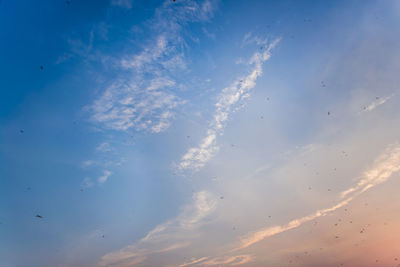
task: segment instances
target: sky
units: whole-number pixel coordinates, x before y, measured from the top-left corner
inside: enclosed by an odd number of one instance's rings
[[[166,266],[400,266],[400,87],[400,2],[395,0],[381,1],[338,0],[334,1],[157,0],[62,0],[22,1],[0,0],[0,267],[79,266],[85,267]]]

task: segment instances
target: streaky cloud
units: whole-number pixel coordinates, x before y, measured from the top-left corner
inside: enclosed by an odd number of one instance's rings
[[[197,170],[204,166],[219,150],[216,139],[218,135],[222,135],[227,121],[230,115],[235,109],[239,101],[249,97],[251,89],[255,87],[257,78],[261,76],[263,63],[271,57],[271,51],[278,43],[281,39],[277,38],[268,45],[263,52],[255,52],[247,63],[253,67],[251,71],[246,77],[238,78],[231,86],[224,88],[220,94],[217,102],[215,105],[216,109],[211,123],[207,131],[207,134],[198,146],[190,148],[182,157],[178,167],[181,170],[189,169],[193,170]]]
[[[357,185],[340,193],[339,196],[340,200],[334,205],[330,207],[318,210],[311,214],[300,218],[294,219],[285,224],[262,228],[239,237],[239,240],[233,243],[230,249],[223,253],[228,256],[214,256],[213,258],[207,257],[201,258],[200,266],[207,266],[206,262],[214,264],[222,264],[223,259],[228,259],[239,256],[242,254],[235,255],[240,251],[256,244],[270,237],[296,228],[307,222],[311,221],[319,217],[325,216],[347,205],[353,200],[368,190],[386,181],[394,174],[400,171],[400,144],[397,142],[387,146],[385,150],[377,157],[368,169],[364,172],[362,177]],[[243,260],[245,263],[255,260],[250,255]],[[193,265],[197,265],[197,262],[193,261]]]
[[[334,206],[324,209],[319,210],[312,214],[298,219],[295,219],[284,225],[280,225],[271,227],[267,227],[259,230],[246,236],[241,238],[240,245],[232,250],[235,251],[246,248],[259,242],[269,237],[298,227],[304,223],[319,217],[324,216],[346,205],[356,197],[361,194],[377,185],[382,183],[389,179],[392,175],[400,170],[400,145],[396,142],[395,144],[389,145],[383,153],[376,159],[371,168],[364,172],[363,178],[360,181],[356,186],[342,192],[339,196],[343,197],[351,193],[352,195],[334,205]]]
[[[208,191],[201,191],[193,194],[193,203],[183,208],[182,212],[177,217],[157,226],[144,237],[135,243],[113,252],[108,253],[102,257],[99,263],[100,266],[133,266],[136,264],[144,262],[151,255],[170,251],[189,246],[190,244],[190,238],[197,235],[195,230],[202,225],[202,221],[216,209],[216,197]]]
[[[176,88],[180,87],[173,78],[173,72],[185,69],[186,65],[183,48],[185,41],[182,32],[187,24],[195,22],[204,22],[211,18],[216,5],[208,0],[200,3],[193,1],[185,1],[176,6],[170,1],[166,1],[156,11],[154,17],[146,24],[149,29],[150,37],[141,51],[136,53],[126,53],[116,58],[113,69],[122,70],[118,76],[108,83],[106,87],[87,109],[91,114],[91,120],[102,128],[125,132],[129,129],[154,133],[159,133],[167,129],[174,118],[176,108],[186,102],[178,96]],[[130,8],[132,1],[118,0],[111,3],[115,5]]]
[[[362,112],[368,112],[372,111],[378,107],[379,106],[384,104],[394,96],[394,94],[392,94],[392,95],[381,98],[379,98],[374,101],[367,106],[366,106]]]

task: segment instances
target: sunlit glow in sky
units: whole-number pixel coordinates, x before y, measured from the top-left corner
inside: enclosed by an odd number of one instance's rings
[[[381,1],[325,1],[121,0],[65,0],[23,1],[0,0],[0,266],[12,267],[75,266],[351,266],[399,266],[400,257],[400,2],[395,0]]]

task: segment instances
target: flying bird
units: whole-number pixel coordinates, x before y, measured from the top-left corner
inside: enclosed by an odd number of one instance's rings
[[[41,218],[44,218],[40,215],[37,215],[35,217],[43,219]]]
[[[24,130],[21,129],[20,132],[21,134],[24,133]]]
[[[40,67],[40,70],[43,70],[44,68],[42,64]]]

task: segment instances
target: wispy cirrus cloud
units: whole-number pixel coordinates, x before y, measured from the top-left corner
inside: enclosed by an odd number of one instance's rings
[[[85,189],[90,188],[94,186],[94,184],[90,178],[89,177],[85,177],[82,182],[81,185],[81,189]]]
[[[96,151],[103,152],[110,152],[112,149],[111,145],[107,142],[103,142],[101,143],[96,147]]]
[[[210,215],[216,208],[216,197],[208,191],[201,191],[193,194],[193,203],[183,208],[182,212],[177,217],[157,226],[144,237],[136,243],[125,247],[117,251],[104,255],[99,263],[100,266],[133,266],[139,263],[145,262],[147,258],[151,255],[170,251],[189,246],[191,238],[197,235],[195,230],[201,226],[204,219]]]
[[[379,106],[382,105],[392,98],[395,95],[393,94],[389,96],[387,96],[382,98],[376,97],[375,101],[374,101],[367,106],[366,106],[362,112],[369,112],[375,109]]]
[[[318,217],[325,216],[338,209],[345,206],[356,197],[375,186],[384,182],[400,170],[400,145],[396,143],[388,146],[386,149],[375,161],[369,169],[365,171],[362,177],[356,186],[344,191],[340,195],[341,198],[345,197],[350,194],[350,196],[339,202],[331,207],[319,210],[312,214],[301,218],[295,219],[284,225],[280,225],[264,228],[249,234],[241,238],[240,243],[233,251],[235,251],[246,248],[259,242],[269,237],[298,227],[304,223],[313,220]]]
[[[271,51],[278,43],[281,39],[276,39],[266,47],[262,47],[262,51],[258,51],[253,54],[248,63],[253,68],[248,75],[242,78],[238,78],[232,85],[223,89],[215,106],[216,108],[214,115],[206,136],[197,147],[190,148],[186,154],[181,159],[179,166],[180,170],[189,169],[196,170],[204,166],[215,154],[219,149],[216,142],[217,136],[222,134],[227,121],[233,111],[238,108],[238,103],[243,100],[249,97],[251,89],[255,87],[257,78],[262,75],[262,69],[263,63],[271,57]]]
[[[115,59],[115,68],[122,70],[120,75],[111,81],[104,91],[97,98],[89,108],[92,114],[91,118],[93,122],[98,123],[102,128],[123,131],[130,129],[158,133],[167,129],[174,117],[176,108],[185,102],[178,94],[180,86],[175,80],[173,74],[178,70],[184,70],[186,66],[184,54],[185,39],[182,33],[185,26],[190,23],[205,21],[212,16],[215,4],[209,1],[199,3],[195,1],[187,1],[179,3],[174,3],[166,0],[163,5],[157,9],[154,16],[147,24],[150,37],[141,51],[133,53],[127,52]],[[111,3],[126,6],[125,1],[118,0]]]
[[[136,84],[123,84],[122,81],[118,81],[108,87],[101,97],[95,101],[92,107],[93,114],[92,119],[97,122],[101,123],[105,128],[110,129],[124,131],[132,128],[137,131],[146,130],[157,133],[165,129],[170,125],[170,121],[174,115],[173,109],[184,102],[172,93],[167,92],[167,88],[169,88],[175,83],[169,80],[157,77],[156,80],[158,84],[157,88],[151,86],[153,79],[147,86],[141,87]]]
[[[243,46],[254,43],[258,45],[266,45],[268,41],[267,42],[267,38],[264,38],[264,39],[257,35],[255,37],[252,32],[248,32],[243,38],[242,42],[242,46]]]
[[[98,178],[98,182],[101,184],[106,182],[108,179],[110,175],[111,177],[112,172],[110,171],[106,170],[102,173],[104,174]]]
[[[194,259],[192,259],[189,261],[179,265],[179,267],[194,266],[216,266],[223,265],[236,266],[244,264],[251,262],[253,258],[251,255],[247,254],[241,254],[243,255],[228,256],[218,257],[210,259],[208,258],[210,257],[205,257]]]
[[[238,236],[237,241],[229,243],[225,246],[225,252],[217,252],[216,255],[209,255],[202,257],[195,258],[181,264],[181,266],[202,266],[224,264],[230,266],[248,263],[257,259],[252,255],[242,254],[241,251],[250,247],[270,237],[299,227],[305,223],[330,214],[339,209],[344,207],[368,190],[386,181],[395,174],[400,171],[400,143],[395,143],[387,146],[385,150],[376,158],[369,168],[366,169],[360,177],[358,183],[353,187],[340,193],[338,202],[327,208],[320,209],[306,216],[294,219],[285,224],[270,226],[255,230],[243,235]]]
[[[185,262],[179,265],[179,267],[183,267],[190,266],[194,265],[198,263],[201,263],[208,259],[208,257],[203,257],[199,258],[195,258],[190,260],[191,261]]]
[[[236,266],[248,263],[252,261],[253,259],[254,258],[250,255],[246,254],[244,254],[240,255],[230,256],[220,257],[208,260],[202,263],[201,264],[201,265],[208,266],[223,265]]]
[[[116,6],[129,9],[132,8],[133,4],[133,0],[112,0],[111,3],[112,6]]]

